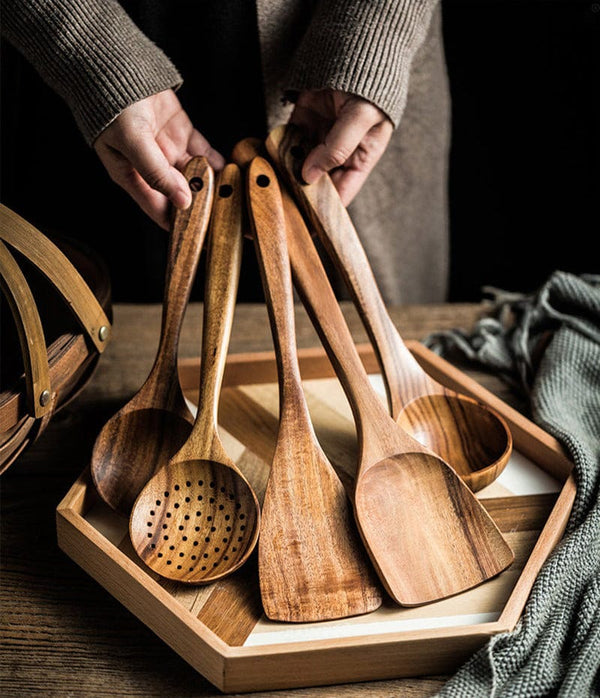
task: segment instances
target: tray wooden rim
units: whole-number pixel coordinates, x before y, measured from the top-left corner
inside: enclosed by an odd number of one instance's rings
[[[458,369],[417,342],[406,342],[418,361],[438,380],[492,406],[505,418],[513,432],[515,447],[564,484],[499,619],[493,622],[350,637],[289,642],[251,646],[231,646],[186,609],[173,597],[92,526],[83,516],[95,498],[88,466],[59,504],[56,511],[59,547],[189,663],[221,690],[247,691],[274,688],[286,688],[399,676],[398,671],[378,672],[369,677],[356,676],[340,679],[339,672],[317,678],[316,682],[305,674],[312,658],[339,652],[352,655],[368,648],[411,647],[426,642],[429,651],[450,641],[456,642],[471,652],[493,635],[513,629],[519,619],[537,573],[564,531],[576,492],[572,466],[559,442]],[[228,386],[276,381],[274,352],[256,352],[229,355],[223,385]],[[303,378],[334,376],[333,369],[322,348],[309,348],[298,351]],[[280,681],[268,677],[256,678],[262,669],[267,674],[273,660],[280,661],[283,657],[301,662],[303,677]],[[199,359],[179,360],[181,386],[187,391],[198,383]],[[357,347],[368,372],[378,372],[379,368],[371,346],[364,344]],[[251,381],[239,380],[252,368]],[[120,580],[123,576],[128,577],[133,590]],[[91,559],[99,550],[101,560]],[[250,675],[248,661],[254,662]],[[115,573],[118,583],[110,578]]]

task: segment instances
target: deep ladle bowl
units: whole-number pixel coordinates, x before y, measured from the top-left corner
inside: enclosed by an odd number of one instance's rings
[[[509,427],[501,416],[490,407],[442,386],[423,370],[404,343],[388,313],[360,239],[331,179],[326,174],[312,185],[302,184],[299,172],[302,162],[310,147],[303,131],[292,125],[274,128],[266,142],[267,150],[279,168],[324,246],[344,279],[371,340],[380,364],[387,394],[390,414],[406,431],[449,463],[474,492],[494,481],[505,467],[511,455],[513,443]]]
[[[127,404],[105,424],[95,442],[91,462],[91,472],[94,484],[101,498],[111,507],[128,517],[136,497],[157,469],[161,467],[179,450],[191,431],[192,416],[185,402],[177,374],[177,348],[186,307],[209,220],[213,193],[213,172],[205,157],[191,159],[182,172],[188,181],[192,194],[192,205],[187,209],[174,211],[166,273],[160,342],[152,369],[143,385]]]

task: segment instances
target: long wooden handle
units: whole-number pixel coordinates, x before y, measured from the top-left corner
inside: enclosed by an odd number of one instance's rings
[[[191,435],[175,460],[183,460],[187,457],[225,459],[223,448],[218,438],[218,409],[220,392],[233,321],[243,248],[242,227],[243,194],[241,172],[236,164],[228,164],[218,177],[211,218],[206,265],[206,277],[204,295],[202,350],[200,369],[200,387],[198,412]]]
[[[174,211],[167,262],[159,348],[154,365],[144,387],[152,392],[162,404],[169,403],[167,396],[177,389],[177,351],[180,333],[209,220],[213,197],[214,179],[212,168],[204,157],[196,157],[189,161],[183,172],[192,192],[192,203],[187,209]]]
[[[32,292],[19,266],[4,244],[0,241],[0,285],[10,308],[15,322],[20,343],[25,373],[27,402],[29,413],[36,418],[42,418],[52,407],[48,359],[44,334],[40,318]]]
[[[296,287],[319,335],[349,400],[357,425],[357,429],[362,439],[367,431],[376,439],[379,425],[389,425],[390,419],[383,404],[375,392],[370,383],[348,327],[306,224],[289,193],[282,188],[288,249]]]
[[[311,185],[302,184],[297,173],[308,150],[301,130],[291,124],[274,130],[268,137],[267,146],[270,155],[277,163],[297,198],[305,214],[317,232],[325,248],[345,280],[370,338],[381,367],[388,397],[390,413],[396,418],[408,402],[418,396],[429,393],[435,384],[430,381],[406,347],[390,317],[380,292],[365,251],[347,211],[340,199],[336,189],[327,174]]]
[[[48,238],[33,226],[10,209],[0,203],[0,239],[4,240],[30,260],[48,279],[54,286],[72,310],[98,352],[103,352],[108,344],[111,332],[111,324],[102,307],[82,277],[64,253]]]
[[[312,428],[302,387],[297,355],[292,284],[286,239],[285,221],[281,196],[275,173],[265,158],[257,157],[252,162],[248,170],[247,185],[250,216],[272,330],[277,359],[280,391],[280,404],[281,422],[285,423],[284,416],[303,420],[308,428]]]

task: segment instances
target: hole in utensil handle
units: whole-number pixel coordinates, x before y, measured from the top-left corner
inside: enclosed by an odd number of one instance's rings
[[[198,192],[202,190],[204,183],[201,177],[192,177],[189,182],[190,189],[194,192]]]

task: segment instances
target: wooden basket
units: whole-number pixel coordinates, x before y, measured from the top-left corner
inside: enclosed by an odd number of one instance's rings
[[[111,327],[111,305],[109,276],[104,264],[79,242],[56,239],[52,241],[8,208],[0,206],[0,286],[3,292],[2,305],[6,304],[11,312],[0,312],[0,351],[2,358],[0,372],[0,474],[6,470],[30,444],[38,438],[54,414],[77,395],[89,380],[101,354],[109,342]]]
[[[477,494],[506,536],[516,555],[515,563],[500,576],[456,597],[417,608],[401,608],[388,599],[379,610],[364,616],[320,623],[293,624],[270,622],[262,614],[255,556],[235,575],[206,587],[190,587],[159,578],[135,556],[127,531],[128,520],[109,510],[97,497],[87,468],[56,509],[59,547],[207,679],[223,691],[232,692],[280,689],[452,672],[493,635],[515,628],[538,571],[563,533],[576,494],[570,464],[557,441],[451,365],[415,342],[407,344],[415,356],[436,380],[490,404],[508,421],[516,445],[512,460],[497,481]],[[225,446],[262,498],[277,430],[278,396],[275,359],[272,353],[229,356],[220,406],[220,425]],[[349,406],[323,350],[316,349],[299,351],[301,370],[317,437],[345,483],[351,486],[356,454],[356,436]],[[199,375],[198,360],[181,361],[180,376],[187,398],[195,402]],[[369,346],[360,346],[362,360],[370,374],[378,373],[376,360]],[[383,396],[383,384],[374,376],[373,380]]]

